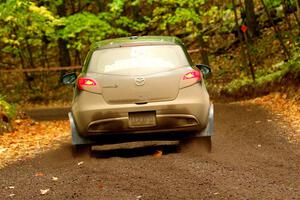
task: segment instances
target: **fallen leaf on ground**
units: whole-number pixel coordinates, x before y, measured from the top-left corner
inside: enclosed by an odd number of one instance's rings
[[[2,153],[6,151],[8,149],[6,148],[0,147],[0,153]]]
[[[11,132],[7,132],[0,136],[0,168],[2,168],[9,164],[17,161],[35,157],[38,154],[43,153],[49,150],[58,149],[64,143],[61,143],[70,140],[70,128],[68,120],[58,121],[45,121],[37,123],[29,119],[23,119],[18,121],[13,120],[14,130]]]
[[[262,106],[268,110],[271,111],[272,114],[280,117],[278,123],[281,127],[286,129],[287,128],[293,131],[288,131],[282,132],[289,142],[294,143],[300,143],[300,132],[296,131],[300,129],[300,99],[293,99],[289,98],[289,95],[282,93],[276,92],[278,93],[272,93],[268,95],[261,97],[256,98],[251,100],[241,101],[241,103],[249,103]],[[267,119],[267,122],[271,122],[276,119]],[[296,97],[299,93],[300,89],[299,88],[297,95],[295,92]]]
[[[34,175],[37,177],[41,177],[45,175],[41,172],[38,172]]]
[[[44,195],[50,191],[50,189],[44,189],[46,190],[40,189],[40,193],[43,195]]]
[[[59,179],[57,177],[53,177],[51,178],[53,181],[57,181]]]
[[[15,194],[10,194],[9,197],[11,197],[15,196]]]
[[[16,187],[12,186],[7,187],[10,189],[14,189]]]
[[[161,150],[156,150],[156,152],[152,155],[155,157],[161,157],[163,153]]]
[[[101,189],[105,188],[104,187],[103,183],[101,182],[98,183],[98,188]]]
[[[19,119],[18,119],[14,121],[16,122],[15,123],[19,124],[23,121]]]
[[[85,162],[82,161],[80,162],[78,162],[77,165],[79,166],[83,164]]]

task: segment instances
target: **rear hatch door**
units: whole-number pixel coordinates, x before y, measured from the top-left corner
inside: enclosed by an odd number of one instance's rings
[[[94,52],[92,56],[89,64],[87,76],[93,76],[101,86],[102,90],[102,94],[106,102],[111,104],[132,103],[142,103],[173,100],[177,97],[180,86],[180,81],[184,73],[189,68],[190,64],[181,46],[177,45],[153,45],[143,46],[140,45],[136,46],[128,46],[115,48],[101,49]]]

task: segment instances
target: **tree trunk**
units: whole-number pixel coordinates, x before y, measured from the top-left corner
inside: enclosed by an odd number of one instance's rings
[[[209,64],[208,52],[208,48],[207,44],[204,40],[203,38],[203,34],[201,32],[198,36],[198,40],[201,48],[201,56],[203,64],[207,65],[209,66],[210,62]]]
[[[57,42],[58,43],[59,53],[59,60],[60,66],[70,66],[71,64],[70,54],[68,49],[67,46],[67,41],[61,38],[59,38]],[[67,16],[66,15],[66,11],[65,4],[64,0],[63,0],[60,5],[57,6],[57,14],[61,17]],[[59,29],[62,29],[64,27],[59,27]]]
[[[58,42],[59,52],[59,60],[60,66],[69,66],[71,65],[71,61],[69,51],[67,47],[67,41],[63,40],[64,39],[59,38],[57,42]]]
[[[243,35],[242,35],[238,21],[238,16],[237,14],[235,0],[232,0],[232,2],[235,18],[235,27],[238,33],[238,37],[240,41],[241,45],[241,50],[242,62],[244,66],[248,66],[248,61],[246,56],[246,52],[243,42]],[[253,78],[253,82],[255,82],[255,74],[254,69],[251,62],[249,62],[249,64],[252,80]],[[245,38],[246,40],[246,37]]]
[[[198,23],[197,26],[197,32],[198,30],[197,37],[197,41],[200,47],[200,51],[203,64],[208,65],[208,67],[210,63],[209,62],[208,52],[209,46],[207,42],[205,42],[203,33],[203,28],[202,23]],[[198,16],[201,16],[200,13],[199,9],[195,9],[195,14],[196,12]]]
[[[108,2],[105,0],[96,0],[97,5],[99,12],[103,12],[107,11],[107,6]]]
[[[260,0],[268,17],[268,18],[271,23],[278,38],[280,42],[281,46],[285,53],[288,59],[289,57],[290,59],[290,54],[284,43],[283,39],[281,35],[280,30],[275,24],[266,5],[264,1],[265,0]]]
[[[207,42],[204,41],[203,36],[202,29],[202,25],[200,22],[197,26],[198,30],[198,34],[197,39],[201,49],[200,51],[203,64],[210,66],[209,65],[208,50],[208,46]]]
[[[286,0],[282,0],[282,3],[284,11],[285,19],[288,25],[289,29],[293,29],[292,28],[291,24],[289,20],[288,7]]]
[[[75,50],[75,65],[82,65],[82,63],[80,53],[78,50]]]
[[[251,38],[254,36],[258,36],[259,34],[258,24],[257,21],[254,10],[254,4],[253,0],[245,0],[246,24],[248,27],[250,39]]]
[[[300,0],[296,0],[297,12],[297,16],[299,20],[300,18]]]
[[[294,13],[296,20],[298,24],[298,28],[300,31],[300,0],[294,0],[296,1],[296,5],[297,9],[296,14]]]

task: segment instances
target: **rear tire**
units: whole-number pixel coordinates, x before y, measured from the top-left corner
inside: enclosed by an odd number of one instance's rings
[[[211,153],[212,149],[212,141],[211,136],[206,136],[204,137],[195,137],[186,139],[181,141],[180,145],[182,150],[188,150],[189,152],[204,153]]]
[[[90,156],[91,152],[91,146],[89,145],[73,145],[72,148],[72,153],[73,157],[78,157],[83,156],[85,155]]]

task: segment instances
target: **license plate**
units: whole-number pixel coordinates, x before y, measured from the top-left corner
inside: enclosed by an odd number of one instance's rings
[[[149,111],[145,112],[137,112],[129,113],[129,127],[149,127],[156,126],[156,112],[154,111]]]

